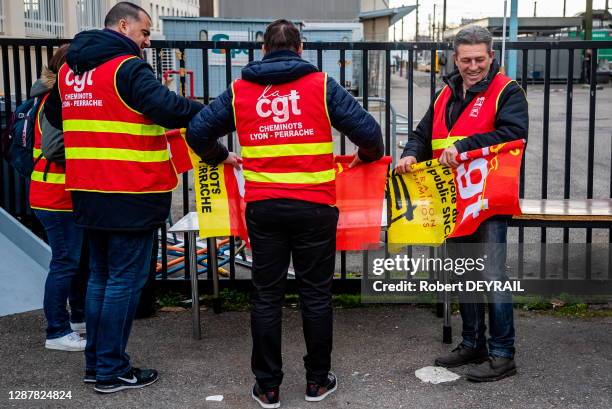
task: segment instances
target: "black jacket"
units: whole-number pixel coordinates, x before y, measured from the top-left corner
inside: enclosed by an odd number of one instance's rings
[[[110,230],[145,230],[158,227],[164,223],[169,213],[171,202],[171,193],[128,194],[103,193],[74,191],[72,195],[74,211],[77,225],[88,228]],[[179,96],[161,84],[156,78],[149,64],[140,58],[127,60],[117,72],[117,87],[119,95],[131,108],[142,113],[157,124],[172,129],[186,126],[194,115],[201,110],[203,105]],[[77,75],[94,68],[116,57],[123,55],[141,56],[141,50],[133,41],[117,32],[105,29],[85,31],[77,34],[70,46],[67,56],[67,63]],[[46,104],[45,114],[53,126],[62,129],[61,118],[61,103],[57,84]]]
[[[475,134],[454,143],[459,153],[517,139],[527,139],[529,123],[528,106],[525,94],[520,86],[516,82],[512,82],[501,92],[498,109],[495,120],[495,130],[487,133]],[[494,59],[487,77],[467,90],[465,98],[463,98],[463,86],[462,79],[458,71],[454,71],[443,79],[453,92],[447,106],[447,117],[445,118],[448,129],[452,128],[461,113],[477,94],[486,90],[492,79],[499,71],[499,65]],[[401,157],[414,156],[419,162],[432,158],[431,139],[433,127],[433,101],[427,112],[416,128],[410,135]],[[437,98],[441,90],[436,93]]]
[[[344,134],[359,148],[358,153],[361,160],[368,162],[380,159],[384,151],[381,128],[372,116],[342,87],[332,77],[327,78],[327,104],[331,125]],[[219,137],[236,130],[232,105],[232,93],[230,87],[190,121],[186,140],[192,148],[203,160],[212,165],[222,162],[228,155],[227,148],[217,141]],[[289,82],[311,73],[319,71],[317,67],[302,59],[297,53],[287,50],[268,53],[262,60],[249,63],[242,71],[242,79],[260,84],[276,84]]]

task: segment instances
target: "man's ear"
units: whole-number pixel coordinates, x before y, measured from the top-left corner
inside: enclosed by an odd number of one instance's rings
[[[117,25],[117,30],[121,33],[125,35],[127,34],[128,30],[128,21],[125,19],[120,19],[120,20]]]
[[[490,58],[493,59],[495,56],[495,50],[492,49],[489,53]]]
[[[300,43],[300,45],[297,51],[297,52],[301,57],[303,50],[303,43]]]
[[[261,48],[263,55],[269,54],[268,53],[268,52],[265,46],[265,45],[262,44],[262,48]]]

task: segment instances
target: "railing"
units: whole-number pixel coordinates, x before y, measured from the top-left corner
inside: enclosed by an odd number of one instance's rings
[[[77,17],[77,31],[81,31],[98,28],[104,25],[104,13],[103,11],[106,7],[106,0],[78,0],[76,13]]]
[[[612,198],[612,154],[609,140],[611,132],[598,133],[596,113],[602,118],[607,117],[610,106],[597,108],[598,90],[594,80],[584,87],[571,80],[557,86],[565,97],[565,111],[551,116],[551,52],[567,54],[567,78],[575,78],[575,59],[585,51],[612,48],[611,41],[554,41],[550,42],[511,42],[506,44],[506,50],[517,50],[521,75],[517,80],[530,97],[539,101],[531,105],[532,125],[541,125],[541,131],[532,126],[521,176],[520,196],[528,198]],[[324,71],[336,68],[323,66],[323,54],[330,53],[338,56],[339,71],[336,79],[343,85],[349,80],[359,84],[358,94],[364,108],[371,110],[377,103],[387,155],[399,155],[392,135],[408,135],[419,118],[414,115],[429,105],[440,83],[435,70],[431,70],[425,95],[417,98],[415,86],[415,61],[421,52],[429,52],[431,67],[435,67],[435,50],[451,50],[449,43],[304,43],[304,49],[314,51],[314,64]],[[233,58],[246,52],[245,63],[258,57],[261,44],[248,42],[154,41],[152,47],[158,60],[156,73],[161,82],[163,72],[159,58],[161,49],[180,50],[177,69],[191,70],[196,74],[195,89],[197,98],[206,104],[217,94],[210,93],[215,81],[220,81],[223,89],[239,76],[240,66],[232,64]],[[53,48],[60,44],[60,40],[0,39],[0,55],[4,94],[7,101],[2,108],[2,128],[7,115],[28,95],[31,82],[40,72],[43,60],[51,57]],[[27,202],[27,184],[3,162],[0,173],[3,184],[0,190],[0,205],[30,226],[32,218]],[[516,243],[557,241],[567,243],[577,241],[569,228],[520,228],[511,230],[510,239]],[[402,50],[407,60],[402,79],[407,82],[404,98],[406,110],[391,105],[391,54],[392,50]],[[341,252],[338,272],[339,287],[359,289],[359,280],[350,280],[351,273],[360,269],[347,266],[347,253]],[[544,53],[542,84],[533,85],[528,66],[532,53]],[[579,229],[584,243],[612,241],[612,231],[599,229],[594,238],[594,228]],[[173,210],[176,217],[186,213],[194,207],[189,198],[190,176],[185,174],[182,179],[182,207]],[[345,135],[337,135],[337,154],[350,153],[350,146]],[[372,73],[370,62],[375,52],[383,59],[382,72]],[[356,73],[348,70],[345,56],[349,50],[361,69]],[[597,59],[592,58],[586,78],[597,78]],[[382,78],[383,86],[378,95],[372,96],[373,78]],[[574,113],[577,90],[583,93],[579,114]],[[368,270],[368,253],[363,252],[361,276]],[[230,149],[236,148],[234,134],[227,134],[226,143]],[[247,285],[236,277],[231,262],[232,270],[231,278],[236,286]],[[552,134],[550,128],[564,123],[564,129]],[[179,82],[179,89],[185,91],[186,79],[183,75]],[[550,160],[552,154],[563,159]],[[209,64],[214,55],[216,65]],[[24,67],[35,67],[34,73]],[[399,98],[396,91],[393,98]]]
[[[45,37],[62,38],[65,34],[65,28],[63,18],[64,15],[63,10],[64,6],[62,0],[25,0],[24,4],[25,10],[25,21],[26,35],[33,37]]]

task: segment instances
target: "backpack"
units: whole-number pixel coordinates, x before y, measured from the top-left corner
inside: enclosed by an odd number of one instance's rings
[[[42,156],[42,152],[35,160],[33,157],[34,135],[34,128],[36,120],[36,116],[40,103],[40,99],[36,97],[27,100],[17,107],[10,119],[3,136],[3,149],[5,158],[20,176],[30,178],[32,172],[35,165]]]

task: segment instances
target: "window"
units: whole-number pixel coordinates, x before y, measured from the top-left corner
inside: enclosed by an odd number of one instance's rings
[[[33,37],[53,37],[60,38],[64,37],[63,4],[62,0],[24,0],[24,11],[26,35]]]
[[[82,31],[103,27],[105,15],[104,12],[104,8],[101,0],[77,0],[77,31]]]

